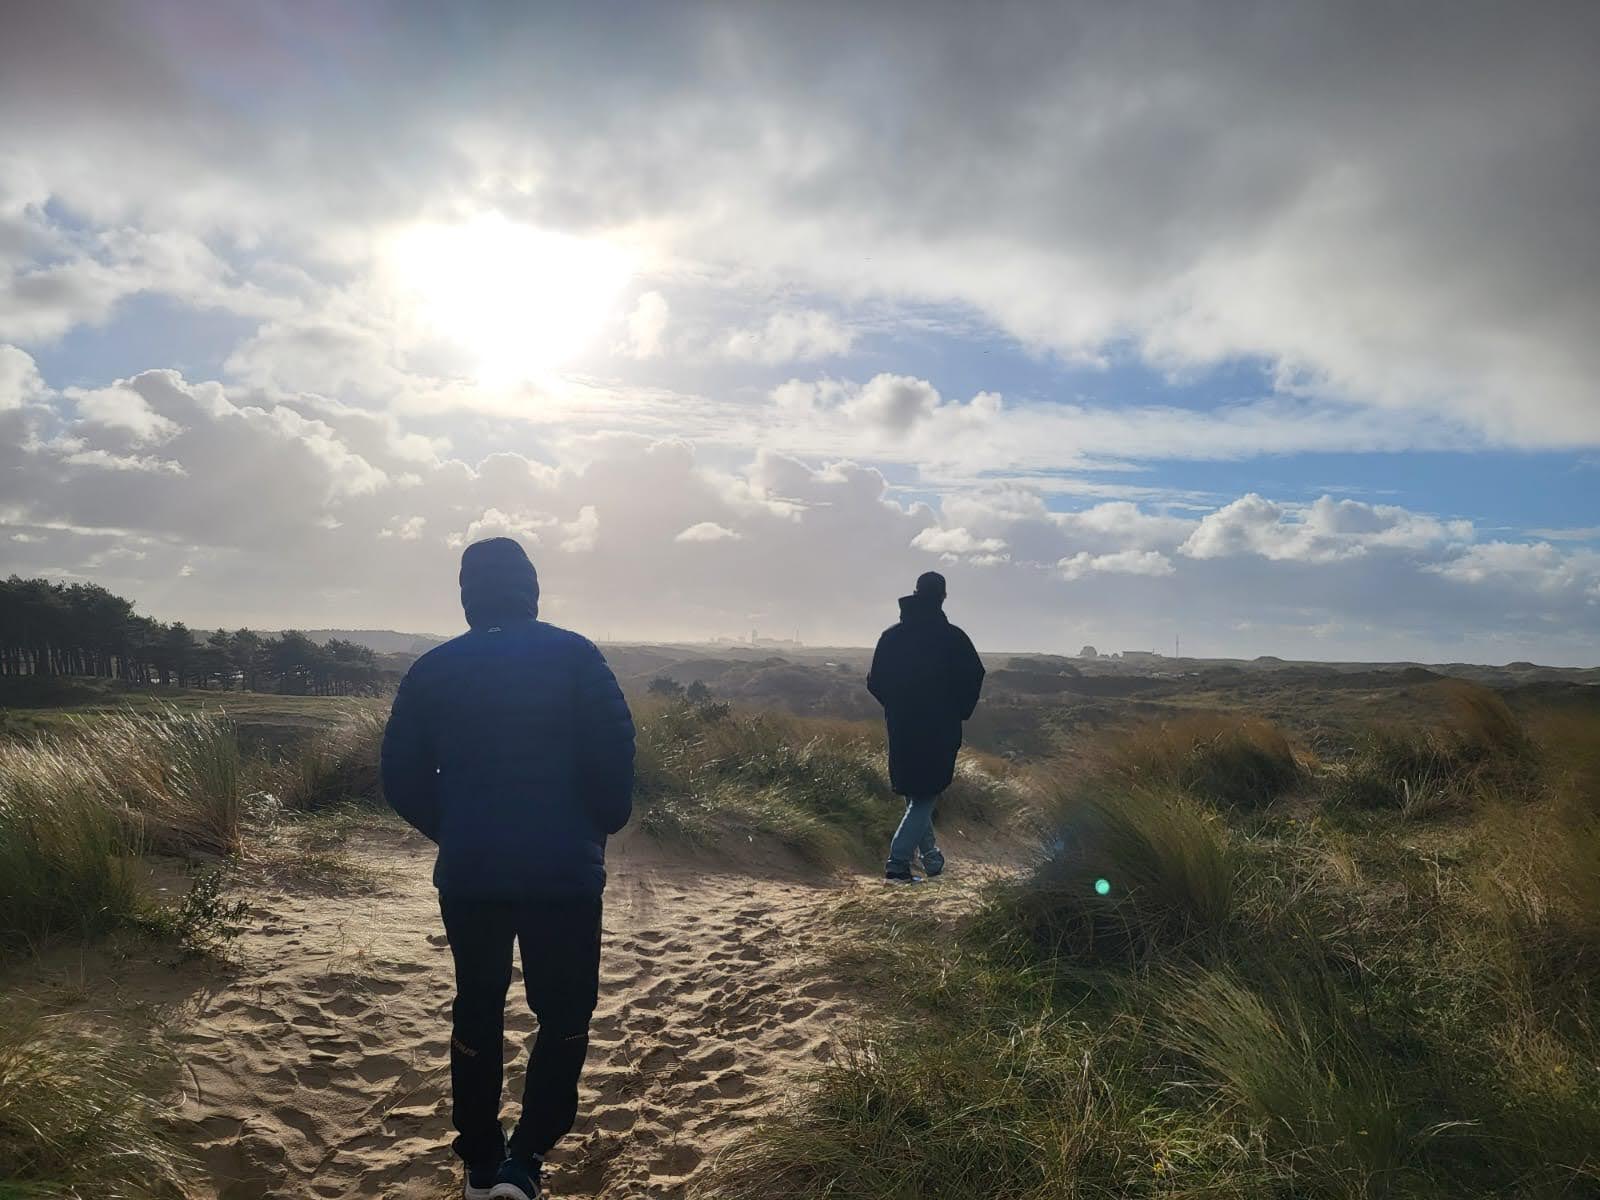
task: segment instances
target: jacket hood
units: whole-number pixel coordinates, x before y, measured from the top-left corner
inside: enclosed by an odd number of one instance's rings
[[[498,537],[473,543],[463,552],[459,577],[461,600],[468,624],[474,628],[499,622],[536,618],[538,613],[539,586],[536,570],[520,544],[510,538]]]
[[[942,610],[943,598],[923,592],[900,597],[898,602],[902,621],[943,621],[947,620]]]

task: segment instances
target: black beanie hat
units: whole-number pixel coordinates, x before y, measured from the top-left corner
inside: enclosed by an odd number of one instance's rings
[[[942,600],[946,598],[946,581],[943,575],[937,572],[929,571],[919,576],[915,585],[915,594],[935,598]]]
[[[520,544],[511,538],[496,537],[472,543],[463,552],[459,577],[461,600],[469,626],[475,627],[500,621],[538,617],[539,585],[535,568]]]

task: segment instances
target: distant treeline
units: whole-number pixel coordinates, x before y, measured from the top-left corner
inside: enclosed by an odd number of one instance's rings
[[[12,576],[0,585],[0,676],[100,676],[136,683],[324,695],[348,695],[379,691],[390,678],[371,649],[353,642],[334,639],[323,645],[294,630],[268,636],[247,629],[211,632],[203,641],[182,622],[166,623],[135,613],[133,603],[97,585],[78,583],[67,585]]]

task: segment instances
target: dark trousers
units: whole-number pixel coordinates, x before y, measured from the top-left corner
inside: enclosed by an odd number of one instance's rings
[[[578,1101],[578,1082],[587,1049],[590,1019],[597,1000],[601,927],[600,899],[503,902],[440,896],[441,909],[456,971],[456,995],[452,1007],[451,1074],[456,1153],[470,1165],[498,1163],[508,1149],[500,1122],[505,1002],[512,975],[513,942],[520,943],[527,1001],[540,1024],[528,1064],[521,1115],[509,1141],[510,1153],[525,1157],[546,1154],[574,1124]]]

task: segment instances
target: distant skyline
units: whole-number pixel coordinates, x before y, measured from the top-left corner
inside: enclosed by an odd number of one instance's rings
[[[0,44],[0,573],[102,582],[153,615],[206,627],[460,629],[454,573],[462,544],[493,533],[519,537],[539,566],[549,619],[616,640],[708,640],[758,629],[813,644],[868,645],[921,570],[946,572],[952,613],[986,650],[1183,649],[1194,656],[1600,664],[1600,42],[1600,7],[1570,3],[1271,4],[1209,4],[508,6],[96,3],[12,6]]]

